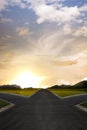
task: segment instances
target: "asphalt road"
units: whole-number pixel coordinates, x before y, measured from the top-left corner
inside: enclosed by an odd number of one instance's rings
[[[26,97],[24,96],[22,96],[15,94],[2,93],[0,93],[0,99],[7,100],[9,102],[16,104],[16,105],[21,103],[22,102],[26,100]]]
[[[16,105],[10,109],[4,112],[0,113],[0,130],[87,130],[87,113],[83,111],[77,109],[74,105],[83,101],[82,100],[83,96],[84,98],[83,102],[87,100],[87,95],[73,96],[72,98],[70,97],[62,99],[56,96],[47,90],[41,90],[29,98],[20,97],[20,101],[19,102],[19,97],[14,95],[14,97],[16,97],[12,100],[12,95],[9,96],[9,101],[14,101]],[[18,97],[18,101],[16,100],[15,99],[15,98],[17,99]],[[4,95],[3,98],[6,96],[3,94]],[[76,102],[75,100],[76,97]],[[1,99],[1,95],[0,97]],[[11,97],[11,100],[10,99]]]

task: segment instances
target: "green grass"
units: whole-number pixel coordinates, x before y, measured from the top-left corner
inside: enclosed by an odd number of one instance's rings
[[[68,96],[72,95],[81,94],[87,93],[87,91],[84,89],[49,89],[49,90],[57,95],[61,96],[62,97]],[[39,89],[22,89],[18,90],[10,89],[1,89],[0,92],[8,93],[13,94],[17,94],[26,96],[30,96],[37,92]]]
[[[80,104],[82,106],[87,108],[87,102]]]
[[[83,89],[49,89],[50,91],[57,95],[62,97],[74,95],[80,94],[84,94],[87,93],[87,91],[86,91]]]
[[[30,96],[37,92],[39,89],[21,89],[19,90],[15,89],[17,90],[11,89],[1,89],[0,92],[8,93],[13,94],[17,94],[26,96]]]
[[[5,106],[9,105],[9,103],[5,101],[1,100],[0,101],[0,108],[4,107]]]

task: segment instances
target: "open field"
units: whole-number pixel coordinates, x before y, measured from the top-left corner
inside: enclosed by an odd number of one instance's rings
[[[74,95],[80,94],[84,94],[87,93],[87,90],[83,89],[49,89],[50,91],[57,95],[62,97]]]
[[[0,108],[5,106],[9,105],[9,103],[2,100],[0,100]]]
[[[40,89],[0,89],[0,92],[8,93],[13,94],[17,94],[25,96],[31,96],[32,95]]]

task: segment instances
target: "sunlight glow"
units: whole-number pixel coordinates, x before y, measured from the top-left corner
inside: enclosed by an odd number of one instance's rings
[[[16,84],[22,87],[23,88],[27,88],[31,87],[34,88],[38,88],[39,87],[39,83],[43,80],[43,77],[41,77],[31,74],[33,73],[24,72],[20,74],[19,75],[15,80],[11,81],[11,84]]]
[[[66,85],[69,85],[71,83],[69,81],[63,80],[59,80],[58,83],[60,85],[64,85],[62,84]]]
[[[82,81],[87,81],[87,77],[86,77],[81,80]]]

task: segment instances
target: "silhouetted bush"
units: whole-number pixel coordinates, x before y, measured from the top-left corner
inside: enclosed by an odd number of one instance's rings
[[[1,84],[0,89],[20,89],[22,88],[18,85],[14,84],[12,85],[2,85]]]

